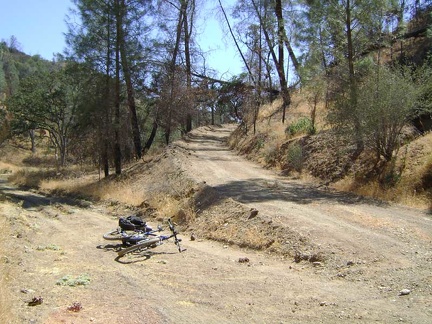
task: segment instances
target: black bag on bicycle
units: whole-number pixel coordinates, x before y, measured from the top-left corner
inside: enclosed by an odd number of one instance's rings
[[[138,217],[136,216],[129,216],[127,217],[121,217],[119,220],[119,225],[122,230],[130,230],[141,229],[145,229],[146,225],[146,222],[145,222]]]

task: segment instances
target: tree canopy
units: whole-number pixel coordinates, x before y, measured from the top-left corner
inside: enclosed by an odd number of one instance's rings
[[[390,59],[381,52],[415,31],[426,35],[431,22],[432,1],[363,0],[251,0],[224,1],[168,0],[74,0],[68,18],[67,51],[49,63],[37,56],[30,57],[19,51],[16,38],[0,44],[0,120],[12,133],[29,131],[39,128],[48,131],[58,152],[60,164],[65,165],[69,151],[99,164],[107,177],[112,166],[119,175],[124,161],[138,159],[156,143],[167,144],[198,126],[219,121],[235,121],[255,126],[261,105],[277,96],[281,98],[281,123],[286,122],[294,87],[309,87],[311,103],[322,100],[328,103],[333,124],[351,125],[359,148],[363,148],[365,139],[370,143],[372,135],[364,130],[376,127],[369,124],[373,115],[383,116],[398,103],[406,103],[396,111],[404,115],[397,120],[405,121],[416,111],[428,111],[431,106],[427,90],[418,94],[412,86],[421,79],[424,84],[431,85],[427,51],[410,71],[423,70],[422,77],[408,77],[408,72],[399,66],[406,64],[409,53],[401,53]],[[242,60],[245,72],[229,80],[220,80],[216,70],[209,69],[197,38],[205,23],[209,7],[221,13],[218,19]],[[380,105],[372,105],[367,94],[373,89],[391,88],[394,83],[407,90],[396,102],[380,92],[375,95]],[[387,158],[392,154],[381,148],[381,154]],[[385,85],[387,79],[395,82]],[[314,130],[314,112],[311,118]]]

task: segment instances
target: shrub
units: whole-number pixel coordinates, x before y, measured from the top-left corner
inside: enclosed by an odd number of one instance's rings
[[[73,287],[78,286],[84,286],[89,284],[90,282],[90,277],[86,274],[81,274],[75,278],[71,275],[67,275],[63,277],[56,282],[57,285],[64,286],[69,286]]]
[[[287,152],[287,161],[290,167],[295,170],[299,172],[301,171],[303,163],[303,149],[301,145],[296,143],[289,146]]]
[[[266,146],[264,152],[264,159],[266,164],[274,165],[276,162],[278,153],[278,149],[276,146],[272,145],[270,146]]]
[[[296,121],[292,123],[286,128],[285,133],[292,136],[297,134],[301,134],[302,133],[311,135],[315,133],[315,129],[311,119],[307,117],[301,117]]]

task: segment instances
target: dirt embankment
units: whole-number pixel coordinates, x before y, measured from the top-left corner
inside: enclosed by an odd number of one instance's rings
[[[73,201],[58,201],[14,188],[2,182],[0,211],[12,231],[2,248],[1,267],[7,274],[7,290],[13,306],[8,323],[168,323],[181,322],[204,323],[351,323],[382,322],[429,323],[432,313],[432,217],[421,211],[372,201],[332,191],[318,190],[311,185],[290,181],[239,157],[227,149],[223,142],[233,129],[229,127],[207,127],[196,130],[184,141],[178,142],[152,163],[134,165],[127,173],[133,188],[145,192],[163,192],[177,199],[180,207],[175,216],[178,223],[185,221],[182,231],[183,244],[187,251],[179,254],[172,243],[167,243],[149,252],[118,258],[115,252],[121,245],[101,239],[103,233],[116,226],[117,217],[137,212],[117,204],[77,203]],[[164,214],[148,220],[153,227],[164,222]],[[44,303],[30,307],[27,302],[40,295]],[[75,302],[83,306],[77,313],[67,309]],[[150,211],[146,203],[141,212]],[[193,231],[196,240],[189,240]],[[259,250],[238,247],[249,246]]]

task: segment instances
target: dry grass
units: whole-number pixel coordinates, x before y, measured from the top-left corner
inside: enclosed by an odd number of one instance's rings
[[[411,183],[406,179],[394,187],[386,188],[377,180],[371,181],[360,186],[357,184],[353,178],[347,178],[340,181],[334,185],[335,189],[348,192],[352,192],[362,196],[368,197],[385,201],[390,201],[412,207],[424,209],[430,208],[430,199],[423,193],[418,193],[414,188]]]
[[[145,199],[145,193],[134,190],[134,189],[127,180],[109,179],[99,180],[97,176],[93,175],[94,176],[86,176],[74,179],[45,179],[40,182],[39,189],[44,192],[51,192],[100,201],[113,201],[129,205],[139,206]]]
[[[0,174],[7,174],[16,172],[20,170],[20,167],[17,167],[16,165],[9,163],[7,163],[0,161]]]

